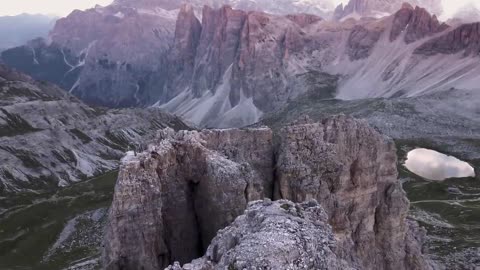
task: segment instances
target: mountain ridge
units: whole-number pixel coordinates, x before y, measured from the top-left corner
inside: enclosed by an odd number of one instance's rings
[[[57,82],[73,94],[90,103],[116,107],[147,106],[155,105],[177,114],[199,125],[211,127],[228,127],[249,125],[259,120],[264,114],[281,107],[310,88],[323,85],[316,74],[327,74],[338,77],[338,88],[329,93],[339,99],[354,99],[383,97],[416,96],[452,88],[475,90],[478,86],[480,65],[475,59],[477,28],[473,25],[448,26],[422,8],[404,5],[392,15],[378,19],[368,18],[343,20],[338,22],[306,14],[284,16],[255,11],[240,11],[227,6],[217,9],[205,6],[200,16],[194,5],[184,5],[178,10],[165,10],[158,7],[151,10],[117,3],[107,7],[75,12],[58,22],[52,34],[52,43],[36,47],[31,45],[4,52],[1,58],[8,64],[15,66],[21,56],[25,65],[16,67],[39,79],[45,79],[53,69]],[[459,32],[467,33],[464,39]]]
[[[118,161],[129,148],[133,149],[153,136],[158,128],[169,126],[180,128],[187,127],[181,120],[154,108],[113,110],[89,107],[56,86],[46,82],[38,82],[27,76],[0,65],[0,151],[3,160],[0,169],[0,194],[16,193],[28,190],[38,191],[55,189],[97,176],[117,168]]]
[[[24,13],[13,16],[0,16],[0,35],[2,38],[0,41],[0,52],[4,50],[23,45],[30,40],[39,37],[47,37],[50,30],[53,29],[54,24],[57,17],[40,14],[32,14]],[[15,26],[15,31],[12,31],[12,26]]]

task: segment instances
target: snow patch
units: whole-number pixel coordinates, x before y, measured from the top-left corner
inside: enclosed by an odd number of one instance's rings
[[[58,248],[60,248],[63,243],[75,232],[77,223],[78,216],[68,221],[66,225],[58,237],[56,241],[53,245],[49,250],[46,255],[43,259],[44,261],[49,259]]]
[[[143,8],[137,9],[138,14],[142,14],[156,16],[161,17],[167,19],[176,21],[179,11],[179,9],[168,11],[170,10],[166,10],[159,7],[154,8],[156,9],[141,9]]]
[[[88,177],[93,177],[95,174],[97,168],[102,164],[100,158],[96,156],[88,155],[89,154],[80,153],[74,150],[72,150],[72,152],[77,160],[77,164],[76,169],[78,169],[80,172]]]
[[[69,90],[68,92],[71,93],[80,85],[80,79],[79,77]]]
[[[138,96],[140,88],[140,86],[137,82],[135,85],[135,87],[136,89],[133,96],[135,100],[137,105],[140,104],[141,104],[141,102]]]
[[[123,13],[120,11],[116,13],[112,16],[114,16],[118,18],[123,19],[125,17],[124,13]]]
[[[66,55],[62,47],[60,50],[63,56],[64,63],[71,68],[71,70],[75,68],[75,66],[70,63],[67,59]]]
[[[121,163],[124,164],[125,164],[138,161],[138,159],[136,155],[135,151],[128,151],[124,154],[126,155],[121,159]]]
[[[33,62],[35,65],[39,65],[38,59],[37,58],[35,49],[32,47],[31,46],[31,50],[33,55]]]

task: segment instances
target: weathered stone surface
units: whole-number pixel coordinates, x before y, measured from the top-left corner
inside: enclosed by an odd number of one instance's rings
[[[230,6],[225,6],[217,10],[207,7],[204,8],[202,18],[202,32],[199,45],[197,51],[196,61],[197,65],[195,74],[193,78],[193,89],[196,90],[195,95],[201,96],[206,90],[215,89],[220,82],[223,75],[230,66],[236,57],[239,46],[242,31],[247,15],[246,11],[234,10]]]
[[[266,198],[283,199],[299,202],[315,199],[324,207],[337,242],[333,250],[336,255],[355,268],[364,269],[428,269],[420,250],[418,240],[408,236],[409,228],[406,222],[408,202],[397,178],[395,146],[392,141],[372,129],[364,122],[343,116],[337,116],[315,124],[307,120],[285,127],[280,133],[279,141],[274,144],[271,130],[266,128],[254,129],[207,130],[176,133],[169,129],[160,132],[157,140],[146,152],[125,158],[117,185],[105,241],[105,262],[108,269],[158,269],[176,261],[184,263],[201,256],[207,251],[206,259],[213,262],[209,267],[228,264],[237,256],[248,256],[233,252],[219,253],[220,249],[214,245],[207,248],[217,231],[227,226],[244,211],[249,201]],[[304,238],[306,246],[313,245],[318,239]],[[217,241],[227,241],[225,237],[221,233]],[[252,264],[255,258],[248,258]]]
[[[162,107],[178,114],[196,123],[209,127],[222,127],[242,126],[258,121],[263,112],[276,108],[285,103],[287,99],[300,94],[279,78],[287,78],[294,67],[290,66],[289,61],[291,55],[302,52],[305,47],[305,37],[302,28],[321,19],[317,17],[308,15],[298,15],[286,17],[273,15],[260,12],[247,12],[239,10],[235,10],[227,5],[219,9],[203,8],[202,23],[201,31],[198,46],[189,51],[185,50],[180,54],[181,62],[189,63],[188,67],[181,69],[170,76],[172,83],[168,83],[164,94],[173,93],[174,98],[166,99]],[[194,23],[186,26],[187,30],[194,28]],[[191,54],[195,55],[193,65],[192,61]]]
[[[169,266],[167,270],[176,270],[187,269],[191,270],[226,269],[328,269],[348,270],[352,268],[335,254],[336,243],[325,212],[317,202],[313,201],[297,204],[284,200],[273,202],[269,200],[251,202],[244,214],[240,216],[228,227],[219,231],[208,248],[205,256],[181,267],[179,263]]]
[[[261,199],[272,196],[273,175],[272,134],[270,129],[191,132],[176,133],[168,129],[161,132],[157,144],[150,147],[148,152],[126,160],[121,171],[110,216],[111,218],[106,237],[106,265],[108,269],[141,269],[157,269],[177,260],[184,263],[201,256],[218,230],[225,227],[244,211],[248,201]]]
[[[160,102],[166,102],[178,95],[180,90],[187,86],[192,79],[194,71],[196,53],[202,31],[202,26],[199,20],[195,16],[192,6],[188,5],[183,5],[180,10],[177,18],[174,42],[172,50],[168,57],[168,62],[169,66],[168,73],[168,77],[172,79],[167,82],[162,94],[161,93],[162,101]]]
[[[347,45],[347,52],[351,60],[357,60],[361,59],[366,58],[370,55],[374,47],[377,43],[382,33],[383,29],[371,30],[357,24],[350,33]]]
[[[372,129],[364,122],[341,116],[325,120],[320,123],[310,123],[287,126],[280,133],[282,137],[277,164],[278,190],[276,197],[299,202],[315,198],[326,210],[338,242],[337,254],[361,269],[410,269],[410,262],[405,260],[406,236],[407,228],[405,222],[409,204],[397,178],[395,146],[393,142]]]

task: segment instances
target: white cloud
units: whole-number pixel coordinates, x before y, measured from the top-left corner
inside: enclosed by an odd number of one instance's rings
[[[480,4],[478,0],[443,0],[442,2],[444,10],[444,14],[442,16],[443,19],[447,18],[451,18],[458,10],[468,5],[472,5],[478,7],[476,8],[480,8]]]
[[[113,0],[0,0],[0,15],[15,15],[25,13],[38,14],[36,13],[64,16],[68,14],[75,9],[85,9],[93,7],[97,4],[104,5],[110,4]]]

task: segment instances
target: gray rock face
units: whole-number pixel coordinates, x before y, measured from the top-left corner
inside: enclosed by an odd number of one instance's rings
[[[321,88],[314,78],[319,72],[338,75],[340,78],[335,97],[342,99],[353,99],[369,97],[392,97],[434,92],[454,87],[472,88],[479,79],[473,72],[465,74],[466,70],[480,68],[475,61],[464,61],[459,58],[447,67],[437,58],[421,58],[414,52],[448,29],[447,25],[441,23],[424,9],[406,5],[392,16],[379,19],[346,20],[341,22],[325,21],[310,15],[276,16],[259,12],[244,12],[225,7],[218,9],[205,8],[202,17],[202,27],[198,26],[197,20],[189,19],[179,24],[186,29],[197,29],[200,37],[197,48],[181,46],[174,48],[174,55],[181,58],[169,65],[175,68],[163,93],[166,98],[158,102],[161,107],[203,126],[220,128],[244,126],[256,122],[266,113],[274,111],[306,92],[310,88]],[[196,40],[179,35],[174,44],[195,44],[187,40]],[[458,80],[445,80],[439,70],[455,77],[466,74]],[[182,10],[180,18],[191,18],[193,11],[186,15]],[[476,46],[473,40],[468,46]],[[422,76],[426,71],[429,76]]]
[[[173,66],[166,58],[172,59],[170,49],[173,45],[175,34],[175,24],[179,10],[184,3],[183,1],[146,0],[142,1],[120,0],[106,7],[97,7],[84,11],[76,10],[66,17],[58,20],[49,37],[49,42],[43,41],[6,51],[2,57],[6,64],[27,73],[36,79],[53,82],[90,104],[112,107],[125,107],[151,105],[168,101],[177,95],[174,90],[182,85],[166,80],[180,73],[178,62],[186,61],[180,57],[172,60],[178,64]],[[247,1],[232,1],[233,7],[249,10],[264,10],[270,7],[272,12],[284,14],[310,10],[323,13],[323,3],[317,4],[299,3],[293,4],[289,1],[279,4],[275,1],[261,1],[254,3]],[[204,5],[208,4],[220,8],[229,1],[203,1],[193,0],[184,2],[191,4],[191,8],[200,12]],[[215,79],[212,83],[216,84],[223,75],[214,74]],[[183,30],[182,24],[177,24],[177,34]],[[196,44],[187,53],[195,55]],[[192,29],[192,34],[200,34],[200,31]],[[212,65],[211,70],[216,70],[212,63],[208,63]],[[291,7],[280,8],[287,5]]]
[[[378,41],[384,29],[368,29],[362,26],[358,25],[352,29],[348,41],[348,47],[347,52],[351,60],[353,61],[366,58],[371,54],[374,47]]]
[[[480,49],[480,23],[473,23],[469,24],[462,25],[457,28],[450,31],[441,36],[431,40],[416,49],[415,53],[425,55],[448,54],[455,54],[463,51],[463,56],[469,56],[471,55],[478,56]]]
[[[118,167],[118,160],[131,144],[143,142],[152,138],[158,128],[171,127],[183,129],[187,126],[179,119],[156,109],[144,110],[140,109],[108,110],[89,107],[54,85],[36,82],[32,78],[0,66],[0,153],[2,160],[0,167],[0,193],[20,191],[26,189],[38,190],[52,189],[95,176]]]
[[[50,42],[43,42],[42,46],[29,44],[23,47],[10,50],[3,52],[2,57],[7,64],[29,74],[36,79],[49,81],[60,85],[66,90],[91,104],[113,107],[126,107],[143,105],[153,100],[157,101],[159,92],[153,90],[163,87],[165,79],[165,70],[166,52],[172,45],[175,28],[175,23],[178,11],[168,11],[156,6],[147,8],[140,6],[133,6],[116,4],[105,7],[98,6],[84,11],[76,10],[66,17],[58,20],[49,37]],[[51,55],[54,57],[41,57],[45,55]]]
[[[300,202],[312,199],[317,199],[327,212],[338,242],[337,253],[357,267],[364,269],[412,269],[411,264],[406,258],[406,234],[408,229],[405,222],[409,204],[397,178],[395,144],[390,140],[371,129],[366,123],[347,118],[342,117],[324,120],[320,123],[309,123],[286,127],[280,133],[282,137],[277,164],[277,175],[279,184],[278,197]]]
[[[243,126],[257,121],[265,111],[269,111],[284,105],[286,101],[298,95],[302,90],[291,85],[303,80],[297,73],[304,69],[296,64],[295,58],[311,51],[316,42],[305,33],[306,29],[321,21],[320,17],[304,14],[285,16],[276,16],[260,12],[246,12],[226,6],[219,9],[204,8],[202,18],[202,27],[197,27],[196,20],[188,20],[191,24],[181,24],[187,29],[200,29],[198,47],[187,50],[181,46],[174,48],[174,52],[179,52],[180,61],[173,61],[172,66],[177,67],[178,62],[189,63],[170,75],[172,83],[168,83],[164,93],[176,93],[175,97],[165,100],[161,107],[178,114],[196,123],[210,127],[222,127]],[[176,39],[175,44],[184,44],[183,38],[180,34]],[[182,8],[180,18],[189,17]]]
[[[175,36],[173,48],[168,58],[168,62],[170,67],[168,70],[168,77],[172,79],[167,82],[163,91],[161,103],[166,102],[178,95],[181,89],[186,87],[190,81],[194,70],[195,60],[197,48],[199,43],[202,30],[202,26],[199,20],[195,16],[192,6],[185,5],[180,9],[176,24]]]
[[[1,56],[4,63],[10,67],[20,71],[28,75],[37,80],[47,81],[56,84],[66,90],[70,90],[77,80],[79,75],[82,70],[82,66],[73,68],[71,63],[77,63],[84,60],[82,57],[77,57],[67,50],[55,44],[48,44],[45,39],[39,38],[30,41],[25,45],[4,51]]]
[[[166,266],[174,260],[187,262],[194,258],[202,256],[205,249],[218,230],[225,227],[244,211],[248,201],[271,197],[273,181],[272,176],[273,161],[271,140],[272,136],[270,129],[226,131],[182,132],[176,134],[171,130],[165,130],[159,134],[159,140],[156,145],[150,147],[148,152],[126,161],[120,174],[115,196],[110,215],[111,220],[105,238],[106,269],[138,268],[155,269]]]
[[[266,128],[238,130],[217,130],[182,132],[176,133],[169,129],[160,132],[157,141],[149,146],[149,150],[135,157],[129,156],[124,159],[110,213],[109,223],[105,238],[105,266],[109,269],[157,269],[178,261],[186,263],[207,253],[206,260],[213,261],[209,268],[229,264],[235,258],[249,255],[240,251],[230,252],[210,244],[217,231],[226,227],[245,210],[249,201],[266,198],[283,199],[299,202],[315,199],[324,207],[337,242],[332,252],[353,267],[361,269],[428,269],[420,251],[418,240],[407,237],[409,229],[406,223],[408,202],[397,178],[395,148],[393,142],[370,128],[365,123],[343,116],[337,116],[318,123],[304,122],[288,126],[281,132],[278,143],[273,144],[272,131]],[[307,247],[314,246],[317,240],[308,239],[308,232],[302,240]],[[217,241],[227,241],[227,236],[220,234]],[[268,258],[264,264],[275,266]],[[228,249],[236,250],[234,241]],[[253,263],[254,258],[248,258],[249,263]],[[274,248],[267,245],[264,249]]]
[[[228,227],[219,231],[208,248],[205,256],[181,267],[178,262],[165,269],[172,270],[188,269],[192,270],[227,269],[341,269],[347,270],[352,269],[347,263],[339,258],[334,252],[336,245],[334,237],[325,212],[316,201],[297,204],[284,200],[273,202],[266,200],[249,203],[248,207],[244,214],[240,216]]]

